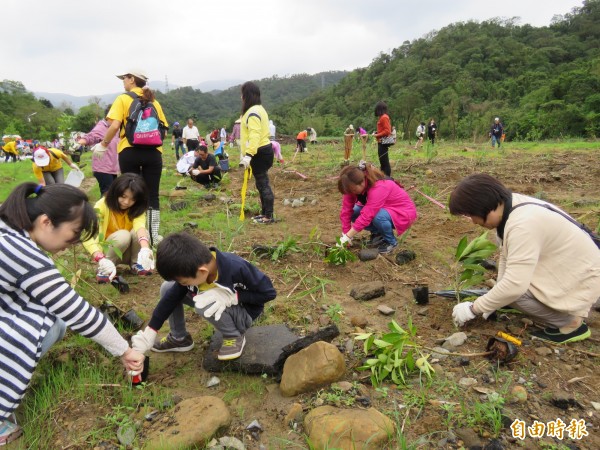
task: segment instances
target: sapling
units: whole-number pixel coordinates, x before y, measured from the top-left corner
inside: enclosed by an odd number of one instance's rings
[[[475,238],[469,243],[467,236],[463,236],[456,248],[452,268],[454,277],[453,284],[457,300],[460,301],[460,291],[470,288],[483,282],[486,269],[480,264],[486,259],[492,255],[496,250],[497,246],[487,239],[487,231]]]
[[[344,266],[348,261],[352,262],[357,260],[357,256],[353,253],[343,245],[341,244],[339,236],[337,239],[336,237],[337,245],[334,247],[330,248],[324,262],[340,266]]]

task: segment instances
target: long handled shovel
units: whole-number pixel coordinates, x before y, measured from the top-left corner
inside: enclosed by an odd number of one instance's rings
[[[252,175],[252,171],[251,167],[249,167],[245,169],[244,173],[244,177],[243,184],[241,192],[241,209],[240,213],[239,220],[242,221],[245,219],[245,204],[247,189],[248,182]]]

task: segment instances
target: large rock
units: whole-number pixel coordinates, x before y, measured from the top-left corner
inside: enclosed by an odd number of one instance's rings
[[[359,300],[368,300],[383,296],[385,295],[385,287],[381,281],[374,281],[372,282],[364,283],[355,286],[351,289],[350,294],[354,299]]]
[[[346,365],[343,356],[335,345],[321,341],[315,343],[293,355],[288,358],[284,365],[280,388],[282,395],[288,397],[311,391],[341,379],[345,375]]]
[[[246,344],[241,357],[230,361],[219,361],[217,355],[222,343],[222,335],[217,332],[212,336],[209,348],[205,355],[202,366],[206,371],[213,372],[235,371],[250,374],[265,374],[276,377],[281,375],[285,361],[289,356],[301,350],[318,341],[330,341],[339,335],[339,329],[334,325],[319,330],[303,337],[299,337],[282,324],[252,327],[246,332]]]
[[[167,413],[165,417],[152,423],[146,436],[144,449],[161,449],[184,448],[195,446],[203,447],[221,427],[228,427],[231,422],[231,415],[226,405],[221,399],[211,396],[203,396],[184,400]]]
[[[383,448],[395,431],[395,425],[389,418],[373,408],[365,409],[342,409],[331,406],[324,406],[313,409],[305,418],[304,427],[314,449],[325,449],[332,448],[344,450],[378,450]]]

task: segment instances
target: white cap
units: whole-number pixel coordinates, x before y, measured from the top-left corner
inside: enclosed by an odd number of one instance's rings
[[[48,165],[50,161],[50,157],[46,150],[41,148],[39,148],[34,152],[33,157],[35,164],[40,167],[44,167]]]
[[[117,75],[118,78],[122,80],[123,79],[128,75],[131,75],[136,77],[144,81],[148,81],[148,77],[145,75],[145,71],[138,69],[134,69],[129,71],[122,75]]]

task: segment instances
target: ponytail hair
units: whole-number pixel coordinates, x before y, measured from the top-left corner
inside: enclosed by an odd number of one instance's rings
[[[148,86],[144,86],[143,88],[142,86],[142,95],[140,100],[144,103],[153,102],[155,101],[155,97],[154,93]]]
[[[359,185],[367,178],[367,186],[373,186],[377,181],[386,179],[386,175],[380,170],[371,164],[364,161],[361,161],[358,166],[347,166],[343,168],[338,179],[338,189],[341,194],[347,194],[351,192],[350,187],[354,185]]]
[[[98,232],[98,222],[96,214],[85,193],[73,186],[62,184],[53,184],[46,187],[29,182],[17,186],[0,207],[0,218],[12,228],[16,230],[31,231],[34,227],[33,223],[39,216],[46,214],[55,228],[63,223],[81,219],[81,231],[80,239],[85,241],[95,236]]]

